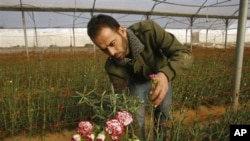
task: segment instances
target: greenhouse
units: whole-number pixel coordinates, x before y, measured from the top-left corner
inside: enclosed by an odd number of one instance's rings
[[[250,9],[250,3],[246,0],[156,0],[44,0],[40,1],[22,0],[0,0],[0,135],[0,140],[7,141],[29,141],[71,140],[79,131],[78,125],[80,121],[88,121],[99,124],[94,126],[93,137],[97,140],[98,133],[106,128],[102,127],[103,121],[112,118],[121,110],[128,110],[133,116],[133,122],[124,128],[124,133],[116,140],[136,140],[140,135],[136,119],[135,109],[142,103],[136,98],[131,99],[129,90],[125,89],[120,94],[115,91],[105,69],[107,55],[88,37],[87,26],[92,17],[101,14],[111,16],[125,29],[129,29],[132,24],[147,20],[154,21],[165,31],[172,35],[192,53],[194,60],[192,66],[184,74],[178,75],[172,80],[172,94],[171,117],[167,123],[167,140],[179,141],[186,140],[214,140],[225,141],[231,139],[230,133],[231,125],[250,125],[249,113],[250,109]],[[155,133],[152,115],[155,109],[150,107],[150,101],[146,108],[146,115],[145,132],[149,141],[160,141],[161,136],[154,137]],[[116,139],[107,132],[102,132],[107,141]]]

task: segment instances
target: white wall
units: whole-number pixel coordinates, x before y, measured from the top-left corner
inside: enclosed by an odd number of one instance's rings
[[[37,31],[38,45],[40,47],[48,47],[52,45],[55,46],[63,46],[67,47],[74,44],[73,41],[73,29],[38,29]],[[1,29],[0,32],[0,47],[6,47],[23,46],[25,45],[24,32],[22,29]],[[83,46],[87,43],[91,43],[91,41],[88,37],[87,34],[86,29],[75,29],[75,37],[76,46]],[[28,29],[27,32],[28,47],[32,47],[37,44],[36,43],[35,33],[33,29]]]
[[[65,29],[60,28],[60,29],[37,29],[38,46],[41,47],[58,46],[67,47],[71,45],[73,45],[73,29]],[[21,29],[0,29],[0,47],[8,47],[23,46],[25,45],[24,36],[24,31]],[[224,44],[225,36],[225,31],[219,30],[209,30],[208,35],[208,43],[220,44]],[[92,43],[88,36],[87,37],[87,33],[86,29],[80,28],[82,29],[75,29],[76,45],[77,46],[83,46],[86,44]],[[167,31],[174,34],[180,42],[185,43],[190,43],[190,30],[182,29],[168,29]],[[33,47],[36,43],[35,37],[35,33],[33,29],[28,29],[27,31],[28,41],[28,45],[29,47]],[[193,30],[193,32],[199,32],[199,41],[205,43],[206,41],[206,30]],[[228,33],[228,37],[227,41],[230,42],[236,42],[236,30],[229,30]],[[245,42],[250,42],[250,34],[249,30],[247,30],[246,35]]]

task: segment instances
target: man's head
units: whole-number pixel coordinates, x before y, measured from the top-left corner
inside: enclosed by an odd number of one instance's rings
[[[92,41],[104,52],[114,58],[119,60],[124,58],[129,52],[128,42],[126,29],[119,24],[113,17],[106,15],[101,14],[92,17],[87,26],[87,32]]]

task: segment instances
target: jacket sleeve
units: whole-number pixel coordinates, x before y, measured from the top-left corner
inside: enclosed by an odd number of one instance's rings
[[[178,41],[174,35],[166,31],[156,23],[152,21],[151,20],[153,29],[152,31],[152,35],[151,35],[153,39],[156,43],[156,47],[159,48],[160,48],[161,52],[165,55],[167,59],[167,63],[161,67],[160,67],[158,71],[161,72],[165,73],[169,80],[173,80],[176,75],[183,73],[188,69],[190,68],[193,62],[193,56],[191,51],[185,46]]]

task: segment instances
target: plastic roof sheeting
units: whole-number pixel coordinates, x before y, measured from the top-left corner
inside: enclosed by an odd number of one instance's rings
[[[193,21],[192,28],[197,29],[225,29],[226,21],[229,23],[228,28],[236,28],[239,8],[239,0],[40,0],[42,1],[34,0],[0,0],[0,28],[23,28],[22,15],[22,11],[24,11],[26,27],[29,28],[55,28],[78,27],[85,27],[92,15],[103,13],[115,17],[120,23],[122,25],[126,27],[133,23],[141,20],[150,19],[154,20],[162,26],[166,28],[179,29],[186,29],[191,27],[191,21]],[[248,10],[248,17],[250,17],[250,13]]]

